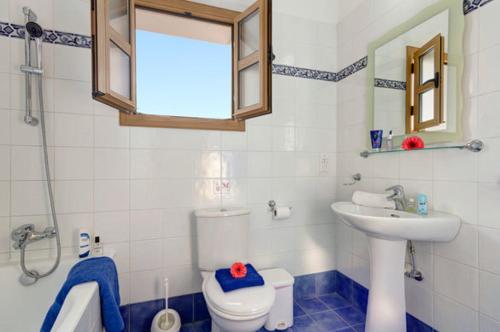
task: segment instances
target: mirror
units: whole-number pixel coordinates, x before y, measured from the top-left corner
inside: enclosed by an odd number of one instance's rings
[[[426,143],[451,142],[461,139],[462,88],[464,15],[460,2],[453,0],[442,0],[408,21],[390,31],[380,39],[369,45],[369,75],[369,119],[371,123],[370,129],[383,130],[383,136],[387,137],[391,131],[396,145],[399,144],[406,136],[415,135],[421,136]]]

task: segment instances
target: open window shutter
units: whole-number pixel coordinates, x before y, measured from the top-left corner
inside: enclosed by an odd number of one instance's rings
[[[272,59],[271,38],[271,0],[259,0],[242,13],[235,19],[234,28],[234,56],[233,60],[234,66],[233,75],[234,93],[234,118],[242,120],[255,117],[266,114],[271,113],[271,104],[270,100],[271,92]]]
[[[415,91],[414,100],[414,130],[417,131],[436,126],[443,122],[443,76],[442,78],[445,57],[444,54],[444,37],[439,34],[414,53],[414,87]]]
[[[97,100],[125,112],[130,113],[136,111],[135,64],[135,0],[92,0],[92,31],[93,53],[93,97]]]

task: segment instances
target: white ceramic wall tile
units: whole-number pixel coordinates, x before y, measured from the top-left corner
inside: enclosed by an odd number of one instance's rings
[[[478,330],[478,313],[471,309],[439,295],[434,295],[434,328],[440,331],[447,332],[474,332]]]
[[[88,82],[84,82],[58,79],[54,81],[54,111],[60,113],[75,113],[88,115],[93,114],[92,100],[88,97],[91,95],[91,84]]]
[[[479,11],[479,19],[480,23],[479,34],[479,44],[481,49],[485,49],[495,45],[500,44],[500,37],[494,32],[498,27],[498,23],[497,19],[500,14],[500,4],[493,1],[488,7],[483,9]]]
[[[55,148],[55,180],[92,180],[94,175],[93,170],[93,149],[89,148]],[[40,163],[35,163],[33,166],[39,168]]]
[[[494,332],[500,330],[500,322],[492,319],[481,314],[479,318],[480,332]]]
[[[477,269],[436,256],[434,260],[434,277],[435,291],[473,309],[478,310],[479,271]]]
[[[93,166],[95,179],[128,179],[130,176],[130,150],[125,149],[94,148],[94,164]]]
[[[11,197],[10,188],[11,185],[10,182],[4,181],[0,181],[0,216],[9,216],[10,214]]]
[[[11,207],[11,213],[16,216],[23,215],[39,215],[48,214],[49,210],[48,205],[48,197],[46,189],[46,183],[42,181],[16,181],[12,182]]]
[[[128,211],[120,211],[116,212],[110,212],[96,213],[94,217],[94,230],[95,234],[100,236],[101,240],[104,244],[122,242],[129,242],[130,238],[130,216]]]
[[[93,211],[93,181],[56,181],[55,186],[55,193],[56,211],[59,213],[68,213],[91,212]]]
[[[94,128],[93,117],[89,116],[58,113],[54,115],[55,127],[55,145],[58,146],[83,147],[91,147],[94,143],[93,132],[94,134]]]
[[[130,210],[130,180],[96,180],[94,183],[94,210],[99,212],[108,211]]]
[[[480,304],[480,311],[485,314],[497,320],[500,320],[500,303],[498,299],[500,295],[500,276],[486,272],[480,272],[480,288],[479,292]]]
[[[152,270],[160,268],[163,266],[163,261],[162,240],[150,240],[148,241],[143,241],[131,242],[131,249],[130,253],[131,257],[131,271],[137,271]]]
[[[489,271],[493,273],[500,274],[500,256],[497,254],[500,250],[500,230],[482,227],[478,227],[478,232],[479,236],[478,240],[479,246],[479,267],[483,270]]]

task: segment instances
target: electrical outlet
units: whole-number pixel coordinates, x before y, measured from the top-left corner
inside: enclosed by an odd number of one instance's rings
[[[328,154],[324,153],[323,153],[320,155],[319,168],[320,173],[327,173],[329,170],[329,158]]]
[[[231,184],[229,180],[224,180],[220,181],[216,180],[213,183],[213,188],[214,194],[218,195],[229,196],[231,193]]]

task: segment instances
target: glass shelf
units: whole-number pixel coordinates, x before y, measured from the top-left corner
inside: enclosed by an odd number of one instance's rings
[[[413,151],[424,151],[435,150],[454,149],[467,150],[473,152],[480,152],[484,147],[484,143],[480,140],[473,140],[468,143],[459,145],[455,144],[443,145],[434,145],[423,148],[422,149],[406,150],[399,148],[394,149],[390,150],[383,149],[377,150],[366,150],[360,153],[360,157],[367,158],[371,155],[391,153]]]

